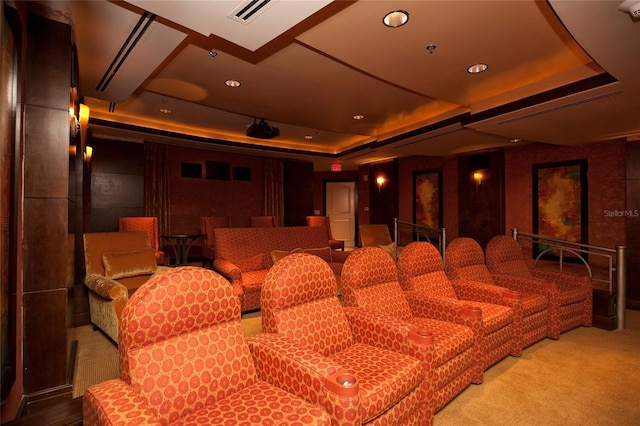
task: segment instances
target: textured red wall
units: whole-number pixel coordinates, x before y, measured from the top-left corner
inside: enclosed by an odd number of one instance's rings
[[[588,181],[588,244],[610,247],[625,244],[625,216],[616,217],[610,212],[625,211],[626,205],[625,142],[610,142],[593,144],[576,147],[560,147],[541,144],[534,144],[521,147],[515,147],[505,150],[506,214],[506,230],[510,232],[513,227],[523,232],[532,232],[532,166],[536,164],[587,159]]]
[[[230,216],[232,227],[248,227],[250,223],[249,217],[253,215],[263,215],[264,183],[264,158],[257,156],[238,155],[198,149],[170,146],[169,155],[170,227],[170,233],[196,233],[200,231],[200,216]],[[206,179],[206,161],[227,162],[230,166],[230,173],[229,180],[218,180]],[[202,178],[181,178],[181,166],[183,162],[190,163],[197,163],[202,165]],[[243,167],[251,169],[251,181],[241,181],[233,180],[233,167]]]

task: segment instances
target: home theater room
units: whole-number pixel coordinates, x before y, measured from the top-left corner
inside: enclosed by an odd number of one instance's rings
[[[1,378],[0,424],[5,425],[478,425],[635,425],[640,417],[640,72],[640,0],[28,0],[2,0],[0,98],[2,226],[0,230]]]

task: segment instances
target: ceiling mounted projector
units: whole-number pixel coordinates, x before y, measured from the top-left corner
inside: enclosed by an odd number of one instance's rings
[[[617,8],[621,11],[629,13],[634,19],[640,18],[640,0],[626,0]]]
[[[264,139],[270,139],[279,136],[279,128],[271,126],[263,119],[259,122],[257,124],[254,118],[254,123],[247,128],[246,135],[250,137]]]

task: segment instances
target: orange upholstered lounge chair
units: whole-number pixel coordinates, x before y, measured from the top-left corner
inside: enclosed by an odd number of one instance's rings
[[[319,405],[308,402],[271,384],[280,380],[279,376],[288,374],[286,360],[276,363],[272,360],[264,361],[271,367],[266,371],[257,369],[253,357],[260,360],[261,354],[250,351],[241,323],[239,302],[228,282],[214,271],[194,267],[179,267],[153,278],[138,289],[124,309],[120,326],[120,379],[108,380],[86,389],[83,400],[83,421],[85,425],[142,424],[168,425],[173,424],[307,424],[330,425],[330,417]]]
[[[561,333],[582,326],[592,326],[592,282],[590,277],[571,273],[538,268],[531,269],[525,261],[520,245],[511,237],[505,235],[492,238],[486,246],[486,264],[496,284],[520,291],[543,294],[548,297],[550,314],[549,337],[558,339]]]
[[[275,333],[283,339],[307,349],[315,358],[316,365],[306,368],[313,371],[331,373],[343,371],[354,378],[359,387],[359,393],[352,398],[334,399],[327,397],[327,387],[315,388],[305,385],[314,394],[313,398],[322,403],[333,416],[334,424],[424,424],[428,423],[423,387],[424,372],[420,360],[399,352],[399,347],[403,345],[415,346],[415,353],[422,353],[423,338],[416,335],[416,340],[406,339],[406,332],[398,332],[370,320],[360,308],[343,308],[336,294],[335,274],[320,257],[305,253],[287,255],[272,266],[263,284],[262,293],[262,308],[263,330],[266,334]],[[284,376],[283,380],[302,383],[302,378]]]
[[[403,330],[411,329],[430,334],[433,340],[423,362],[426,378],[424,382],[430,417],[461,392],[471,383],[474,367],[473,347],[475,339],[472,330],[465,326],[449,322],[414,316],[400,286],[395,261],[380,247],[364,247],[353,252],[344,264],[342,274],[342,293],[344,306],[356,306],[371,311],[374,316],[391,328]],[[410,355],[417,355],[406,351]]]
[[[136,231],[146,231],[149,235],[149,241],[152,248],[154,249],[157,263],[161,265],[166,264],[165,253],[160,250],[160,241],[158,227],[158,217],[119,217],[119,232]]]
[[[520,355],[523,349],[547,337],[549,329],[549,318],[548,299],[545,295],[529,292],[522,292],[521,306],[514,310],[514,347],[511,354],[516,356]],[[450,242],[446,250],[445,267],[448,277],[453,280],[463,280],[483,282],[489,284],[496,284],[485,263],[484,252],[478,243],[470,238],[457,238]]]
[[[450,280],[445,273],[442,259],[438,251],[430,242],[412,242],[405,247],[398,258],[397,265],[400,282],[414,315],[449,321],[468,326],[473,330],[476,340],[474,354],[476,362],[473,383],[480,383],[483,379],[483,372],[492,365],[509,355],[513,346],[513,322],[514,312],[510,306],[517,306],[517,300],[521,297],[519,293],[484,283]]]
[[[250,218],[250,226],[253,227],[275,227],[276,225],[274,216],[253,216],[251,217]]]
[[[325,216],[307,216],[306,220],[308,226],[318,226],[322,227],[326,229],[329,240],[329,246],[334,249],[344,250],[344,241],[334,239],[331,230],[329,217]]]

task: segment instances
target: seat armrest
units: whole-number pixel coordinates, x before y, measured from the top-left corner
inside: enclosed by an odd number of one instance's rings
[[[523,277],[501,274],[492,274],[492,278],[496,284],[522,293],[532,293],[545,295],[549,297],[553,294],[558,294],[559,288],[557,284],[550,281],[534,278]]]
[[[106,299],[113,300],[128,300],[128,291],[126,287],[117,281],[98,274],[90,274],[85,277],[85,285],[93,292]]]
[[[343,370],[340,365],[310,349],[298,345],[282,335],[274,333],[260,333],[246,337],[252,354],[259,378],[323,408],[333,417],[337,411],[349,412],[358,417],[359,390],[356,378]],[[341,376],[350,376],[353,380],[350,385],[342,385],[335,382],[336,377]]]
[[[590,289],[592,288],[592,279],[588,276],[580,275],[575,273],[569,272],[551,270],[539,268],[536,268],[531,271],[533,276],[538,279],[556,282],[562,282],[575,285],[577,287],[582,287]]]
[[[433,344],[433,335],[426,330],[420,330],[414,325],[405,321],[367,309],[359,307],[345,307],[344,311],[350,324],[355,340],[359,342],[412,356],[419,359],[424,364],[432,358]]]
[[[242,274],[241,269],[232,262],[228,260],[224,259],[215,259],[213,263],[213,269],[228,280],[231,284],[233,286],[235,294],[239,296],[243,295],[244,291],[243,289]]]
[[[476,336],[483,333],[482,324],[482,313],[481,309],[468,305],[463,301],[446,297],[435,296],[417,291],[406,291],[405,295],[414,316],[427,318],[464,325],[472,329]]]
[[[511,306],[518,303],[522,298],[522,293],[511,289],[495,285],[475,281],[461,280],[450,280],[451,283],[458,298],[462,300],[467,300],[502,305]]]
[[[238,266],[237,266],[232,262],[228,260],[224,259],[215,259],[213,263],[213,267],[215,271],[222,275],[229,280],[241,280],[242,273]]]
[[[85,391],[83,401],[83,421],[85,425],[104,425],[127,424],[135,420],[137,425],[161,425],[155,419],[153,414],[146,406],[141,398],[135,393],[130,385],[119,379],[112,379],[90,387]]]

